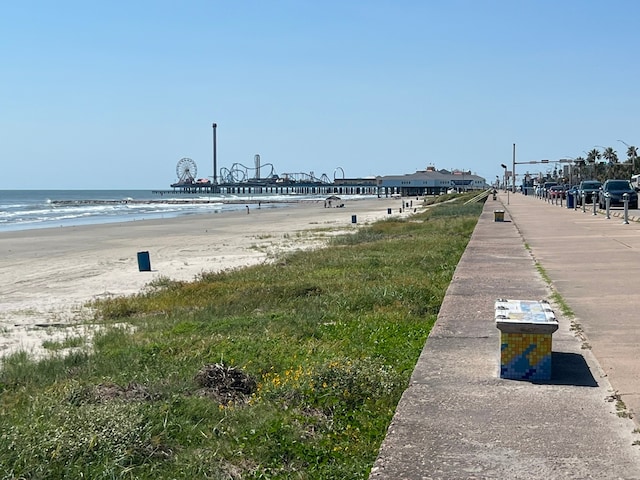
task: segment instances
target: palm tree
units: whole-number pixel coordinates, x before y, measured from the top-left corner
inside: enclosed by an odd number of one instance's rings
[[[616,151],[611,147],[606,147],[601,156],[609,163],[609,165],[616,163],[618,163],[618,157]]]
[[[608,175],[611,178],[616,176],[616,172],[615,165],[618,164],[618,157],[616,151],[611,147],[606,147],[601,156],[607,161],[607,165]]]
[[[597,160],[599,160],[602,156],[600,152],[597,148],[594,148],[588,152],[587,153],[586,161],[593,167],[592,172],[592,178],[596,179],[596,171],[595,167]]]

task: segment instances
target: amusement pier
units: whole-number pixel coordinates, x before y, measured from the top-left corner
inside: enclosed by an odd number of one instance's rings
[[[454,191],[482,190],[488,188],[485,179],[467,171],[456,170],[452,171],[442,170],[438,171],[432,166],[412,174],[368,177],[360,178],[345,178],[343,168],[337,167],[332,181],[325,173],[318,178],[312,173],[292,173],[276,174],[273,165],[269,163],[262,164],[259,155],[254,156],[254,167],[248,167],[237,162],[229,168],[221,168],[219,177],[214,175],[213,181],[208,178],[197,178],[197,164],[190,158],[181,158],[176,167],[177,182],[170,185],[171,189],[165,190],[153,190],[153,194],[178,196],[189,195],[365,195],[387,196],[396,195],[405,196],[428,195],[436,195]]]

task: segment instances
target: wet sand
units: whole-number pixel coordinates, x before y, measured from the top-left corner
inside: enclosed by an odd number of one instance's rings
[[[42,340],[84,334],[81,327],[58,328],[91,319],[91,314],[83,305],[96,298],[136,294],[153,280],[164,277],[176,280],[190,281],[202,273],[246,266],[272,260],[277,255],[286,251],[321,247],[332,234],[350,230],[385,217],[410,215],[421,202],[411,199],[412,208],[399,211],[403,205],[400,199],[381,198],[344,201],[344,208],[325,208],[324,202],[301,202],[292,206],[275,208],[269,205],[250,205],[249,213],[245,210],[186,216],[160,220],[148,220],[76,227],[65,227],[0,233],[0,356],[20,350],[25,350],[35,355],[42,354]],[[139,271],[137,252],[149,252],[151,271]]]

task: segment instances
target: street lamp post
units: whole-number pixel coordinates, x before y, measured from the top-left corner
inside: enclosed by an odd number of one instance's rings
[[[516,174],[515,170],[516,160],[516,145],[517,144],[513,143],[513,152],[512,161],[513,165],[512,172],[512,192],[515,193],[516,191]]]
[[[505,191],[507,191],[507,165],[503,164],[501,164],[501,167],[504,168],[504,175],[503,186]]]
[[[572,161],[573,162],[574,161],[574,157],[570,157],[566,156],[558,161],[562,161],[566,163],[570,163],[568,170],[569,170],[569,185],[573,185],[573,174],[574,174]]]
[[[616,140],[622,143],[628,148],[628,152],[631,151],[632,155],[631,154],[632,170],[632,175],[634,174],[636,167],[636,148],[631,146],[622,140]]]

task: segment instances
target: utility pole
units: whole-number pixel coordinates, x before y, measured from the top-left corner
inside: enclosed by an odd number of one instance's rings
[[[515,193],[516,191],[516,173],[515,169],[516,161],[516,145],[517,144],[513,143],[513,157],[512,178],[512,192]]]

